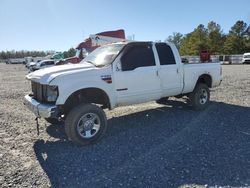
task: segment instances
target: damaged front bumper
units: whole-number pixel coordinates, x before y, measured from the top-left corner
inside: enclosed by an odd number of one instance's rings
[[[52,104],[47,104],[41,103],[36,100],[29,95],[26,95],[24,98],[24,105],[27,106],[28,109],[34,113],[36,117],[49,118],[56,118],[58,113],[58,109],[56,105]]]

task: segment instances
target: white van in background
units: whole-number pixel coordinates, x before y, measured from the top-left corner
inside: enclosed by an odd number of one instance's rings
[[[250,64],[250,53],[245,53],[243,54],[242,63],[245,64]]]

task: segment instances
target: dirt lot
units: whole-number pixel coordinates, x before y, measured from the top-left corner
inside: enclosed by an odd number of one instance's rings
[[[63,126],[51,125],[40,119],[41,133],[37,136],[35,120],[34,115],[25,108],[22,102],[23,96],[30,91],[30,84],[24,77],[27,72],[23,65],[10,65],[0,64],[0,183],[1,187],[117,187],[193,187],[190,185],[200,185],[198,187],[250,187],[250,65],[241,65],[223,66],[223,82],[221,86],[212,90],[211,95],[212,104],[203,112],[194,112],[183,100],[171,98],[168,105],[159,105],[153,102],[144,104],[120,108],[107,112],[109,128],[103,140],[97,144],[85,147],[77,147],[65,139]]]

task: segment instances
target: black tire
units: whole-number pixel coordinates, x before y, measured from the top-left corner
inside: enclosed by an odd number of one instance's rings
[[[57,120],[59,119],[53,118],[45,118],[46,121],[51,124],[54,125],[62,124],[62,121]]]
[[[99,107],[93,104],[80,104],[80,105],[72,109],[69,113],[66,118],[65,125],[65,132],[69,140],[71,140],[75,143],[81,145],[86,145],[95,143],[101,139],[105,133],[107,128],[107,121],[106,116],[103,110]],[[95,128],[95,126],[100,128],[99,129]],[[91,137],[88,137],[90,133]],[[88,136],[87,134],[88,131]]]
[[[189,94],[189,98],[192,106],[194,110],[204,110],[206,108],[210,101],[210,93],[209,89],[207,85],[203,83],[198,83],[200,84],[197,84],[193,92]]]
[[[167,104],[168,100],[169,97],[165,97],[163,98],[162,98],[158,100],[156,100],[156,103],[159,104],[163,104],[163,105]]]

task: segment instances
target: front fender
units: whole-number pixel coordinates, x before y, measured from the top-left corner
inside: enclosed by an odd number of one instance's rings
[[[64,105],[67,99],[75,92],[82,89],[93,88],[97,88],[102,90],[106,93],[109,98],[111,108],[113,108],[115,106],[115,102],[114,98],[115,98],[113,94],[113,85],[111,84],[95,82],[90,82],[86,84],[80,84],[82,85],[76,84],[70,84],[60,85],[59,88],[59,95],[56,102],[56,105]]]

